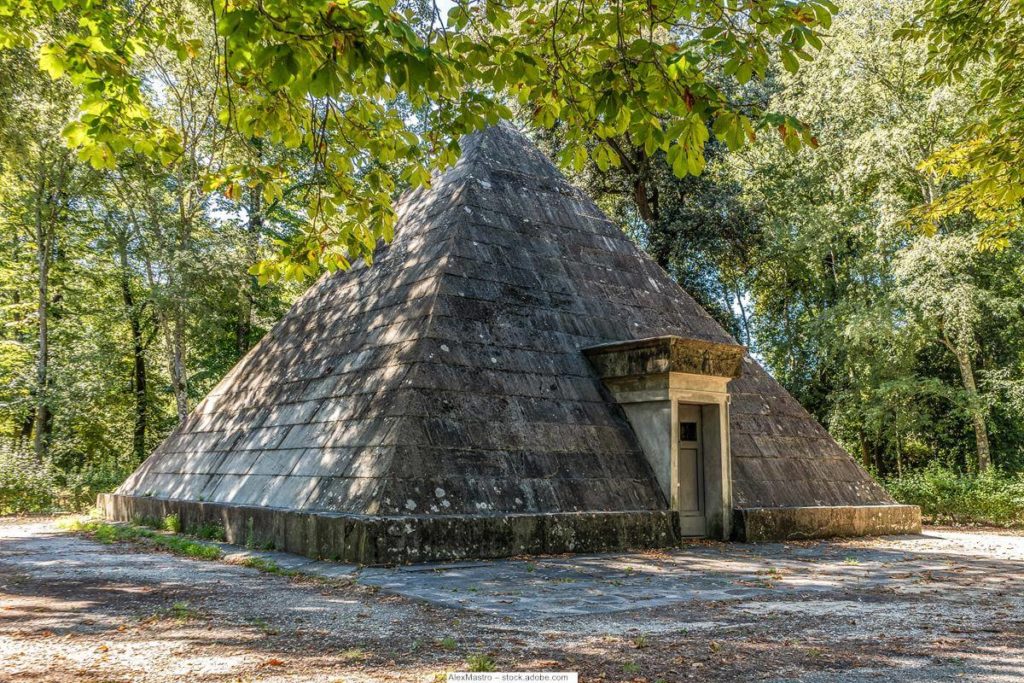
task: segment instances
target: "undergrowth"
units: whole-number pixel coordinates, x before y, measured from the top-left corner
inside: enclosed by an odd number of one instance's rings
[[[293,576],[298,575],[298,572],[286,569],[272,560],[259,557],[245,557],[239,564],[247,567],[254,568],[262,572],[284,576]]]
[[[884,487],[901,503],[920,506],[924,517],[932,523],[965,524],[980,524],[1004,527],[1024,527],[1024,473],[1009,475],[993,468],[982,474],[965,474],[934,464],[923,469],[883,481]]]
[[[95,504],[97,494],[114,490],[131,472],[134,465],[125,463],[89,464],[73,470],[63,470],[56,467],[48,460],[38,460],[31,454],[14,448],[4,439],[0,439],[0,515],[50,513],[65,511],[80,512]]]

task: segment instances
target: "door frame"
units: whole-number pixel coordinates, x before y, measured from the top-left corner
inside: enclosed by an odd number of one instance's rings
[[[706,537],[729,540],[732,530],[732,480],[729,423],[729,381],[743,375],[744,362],[750,362],[744,347],[740,345],[669,335],[594,345],[582,350],[606,388],[625,413],[664,499],[667,509],[679,511],[676,503],[678,476],[678,403],[702,405]]]
[[[671,407],[671,508],[679,511],[683,535],[728,539],[731,533],[732,519],[732,487],[729,418],[729,397],[725,382],[716,377],[670,372],[668,394]],[[679,439],[679,404],[699,406],[701,413],[701,441],[703,473],[704,505],[703,509],[704,533],[693,533],[699,531],[691,525],[689,529],[677,498],[680,474],[678,453]]]

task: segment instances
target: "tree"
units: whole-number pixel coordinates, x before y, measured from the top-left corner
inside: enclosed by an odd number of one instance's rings
[[[985,224],[980,241],[983,247],[1005,248],[1013,235],[1021,230],[1022,204],[1024,197],[1024,149],[1020,142],[1024,135],[1024,54],[1019,47],[1024,41],[1024,17],[1017,3],[992,0],[926,0],[895,36],[924,41],[928,49],[928,68],[922,81],[929,86],[938,87],[969,81],[977,82],[978,86],[966,107],[969,117],[953,140],[922,162],[922,168],[939,176],[958,180],[945,192],[925,199],[917,214],[927,229],[934,231],[943,219],[968,211]]]
[[[942,221],[934,241],[908,229],[906,218],[912,209],[952,190],[953,180],[936,176],[921,164],[954,138],[967,119],[960,103],[972,100],[972,84],[933,86],[919,80],[929,58],[922,44],[891,41],[892,32],[912,16],[912,3],[877,2],[854,6],[837,15],[832,37],[820,56],[799,74],[782,77],[782,88],[769,107],[807,122],[819,137],[820,147],[795,157],[769,139],[727,159],[751,212],[763,221],[764,236],[751,258],[754,268],[749,277],[755,347],[779,378],[870,466],[883,474],[939,452],[974,454],[969,460],[988,462],[991,453],[989,397],[977,374],[1019,376],[1019,345],[998,330],[1012,329],[1020,313],[982,302],[1007,301],[1020,289],[1013,258],[962,254],[940,259],[938,245],[969,244],[984,226],[968,218]],[[946,306],[963,306],[955,334]],[[1007,459],[1014,444],[1006,443],[1001,454]]]
[[[88,180],[55,129],[70,118],[75,108],[73,92],[64,85],[40,77],[23,51],[3,55],[0,70],[5,76],[0,90],[7,109],[0,120],[0,162],[3,166],[8,206],[9,226],[22,232],[25,239],[23,246],[34,253],[36,346],[34,362],[35,374],[32,390],[34,402],[22,433],[32,435],[34,452],[40,462],[46,456],[52,425],[52,402],[49,395],[50,381],[51,270],[60,245],[78,187]]]
[[[976,368],[976,359],[981,349],[979,333],[985,321],[992,323],[1014,317],[1018,312],[1018,297],[1002,298],[990,288],[984,278],[985,258],[976,251],[974,235],[947,234],[916,240],[912,246],[900,253],[894,271],[899,288],[898,294],[912,313],[914,321],[946,348],[956,360],[963,388],[965,410],[969,414],[975,437],[978,471],[985,471],[992,463],[988,429],[989,409],[988,400],[979,389]]]
[[[257,270],[262,278],[309,276],[320,262],[330,268],[345,267],[352,258],[369,257],[380,238],[389,239],[395,223],[392,197],[399,184],[428,184],[430,170],[456,161],[459,136],[510,114],[505,102],[515,99],[531,110],[534,124],[545,128],[564,121],[569,138],[565,161],[579,167],[589,156],[603,169],[623,163],[610,141],[625,135],[648,155],[662,151],[678,177],[702,171],[705,145],[712,131],[732,148],[754,138],[757,128],[775,129],[792,148],[812,138],[794,118],[773,115],[733,100],[705,74],[720,71],[740,84],[763,75],[776,60],[791,72],[821,46],[820,32],[829,28],[833,6],[826,0],[767,0],[660,2],[621,0],[611,4],[589,0],[460,0],[443,21],[436,5],[398,12],[392,0],[359,0],[349,3],[279,0],[214,1],[201,21],[186,0],[117,5],[81,0],[53,0],[38,4],[20,0],[0,0],[0,45],[38,46],[41,67],[54,77],[68,77],[83,93],[82,116],[64,131],[68,139],[94,167],[112,169],[129,150],[172,164],[184,154],[180,131],[153,117],[145,95],[148,67],[156,53],[171,54],[181,61],[217,58],[217,115],[223,125],[245,137],[309,151],[316,171],[307,200],[305,230],[283,249],[280,259]],[[274,197],[284,172],[273,164],[243,164],[214,176],[233,195],[236,182],[253,179]],[[405,103],[417,109],[420,118],[408,120]],[[209,25],[216,25],[217,37],[203,35]]]

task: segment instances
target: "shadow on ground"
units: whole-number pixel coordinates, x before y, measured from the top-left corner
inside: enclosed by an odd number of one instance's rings
[[[104,545],[58,532],[50,520],[0,521],[0,660],[10,681],[410,681],[432,681],[438,672],[463,669],[469,655],[487,655],[503,670],[571,669],[588,681],[765,680],[783,681],[960,680],[1010,681],[1024,679],[1024,537],[950,531],[863,541],[752,545],[701,543],[668,553],[622,554],[361,570],[350,579],[327,581],[269,575],[250,568]]]

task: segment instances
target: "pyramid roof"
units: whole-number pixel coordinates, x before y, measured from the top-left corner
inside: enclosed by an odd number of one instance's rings
[[[400,202],[396,239],[378,249],[373,264],[322,276],[117,491],[124,495],[363,515],[445,515],[664,510],[668,505],[624,416],[581,350],[598,344],[669,335],[731,345],[736,341],[559,171],[524,135],[502,124],[466,138],[462,159],[428,189],[409,192]],[[729,383],[733,503],[736,508],[891,504],[889,496],[749,354],[738,378]]]

